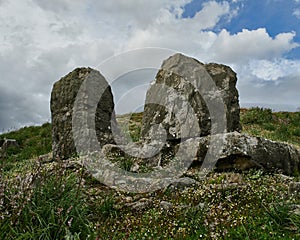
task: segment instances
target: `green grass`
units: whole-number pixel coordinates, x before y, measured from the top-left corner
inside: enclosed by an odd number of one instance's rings
[[[36,157],[51,151],[51,125],[47,123],[39,127],[28,127],[9,133],[0,136],[0,138],[12,138],[17,140],[20,145],[20,149],[9,149],[5,158],[1,159],[0,166],[0,239],[300,239],[300,216],[290,212],[294,204],[300,205],[300,199],[287,194],[290,181],[299,181],[296,177],[291,179],[285,178],[278,174],[268,174],[261,171],[253,170],[240,173],[219,173],[211,172],[205,179],[201,180],[200,185],[182,190],[162,189],[155,192],[142,194],[122,193],[104,186],[84,171],[80,165],[76,164],[76,160],[60,162],[42,162]],[[241,119],[243,127],[243,132],[254,135],[291,143],[300,147],[300,113],[273,113],[268,109],[255,108],[241,111]],[[136,142],[139,138],[142,113],[130,115],[129,128],[131,137]],[[143,209],[135,210],[127,204],[137,201],[142,198],[150,199],[151,204]],[[132,159],[120,156],[116,161],[122,169],[129,170],[133,163]],[[167,210],[161,208],[160,201],[168,201],[174,206]],[[235,184],[229,185],[237,174],[240,180]]]
[[[271,109],[265,109],[256,107],[254,108],[241,110],[241,121],[243,128],[243,132],[247,133],[251,135],[264,137],[272,140],[286,142],[300,147],[300,112],[278,112],[272,113]]]
[[[121,129],[125,135],[131,138],[133,142],[137,142],[139,140],[141,131],[142,123],[142,118],[143,114],[141,113],[133,113],[129,114],[126,114],[118,116],[117,115],[117,120],[118,122],[121,127]],[[129,132],[124,130],[127,128],[128,128]]]
[[[25,176],[19,176],[12,181],[2,182],[1,196],[2,201],[0,207],[1,211],[0,232],[0,239],[60,239],[64,236],[78,235],[82,239],[87,239],[92,232],[89,227],[88,217],[89,209],[81,187],[79,172],[67,172],[67,170],[61,163],[50,171],[37,165],[33,171]]]
[[[8,171],[15,167],[14,166],[19,164],[23,161],[41,155],[49,153],[52,149],[51,127],[51,123],[46,123],[41,126],[35,126],[25,127],[18,130],[0,135],[0,139],[15,139],[19,145],[19,148],[12,147],[7,149],[6,163],[5,170]]]

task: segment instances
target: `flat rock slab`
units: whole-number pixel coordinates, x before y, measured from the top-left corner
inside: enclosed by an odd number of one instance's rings
[[[191,138],[171,147],[174,156],[169,159],[171,162],[173,157],[177,154],[182,143],[180,156],[183,160],[190,163],[190,168],[194,166],[201,166],[204,172],[214,170],[221,171],[238,170],[243,171],[253,168],[262,169],[268,172],[276,172],[278,171],[286,175],[292,176],[300,172],[300,154],[297,148],[285,143],[270,140],[259,137],[255,137],[235,132],[213,135],[202,137]],[[112,144],[104,146],[102,150],[105,155],[113,154],[114,155],[123,155],[125,156],[121,149],[130,149],[132,145],[123,146],[111,145]],[[163,156],[159,153],[157,155],[148,159],[140,159],[150,166],[154,162],[164,162]],[[146,151],[142,154],[147,156],[147,151],[153,152],[152,147],[146,148],[147,144],[144,143],[145,147],[141,148],[131,149],[131,153]],[[185,184],[184,180],[190,180],[185,178],[180,178],[179,184]]]
[[[267,171],[272,172],[280,170],[283,174],[292,175],[299,173],[300,167],[300,155],[298,149],[288,144],[273,141],[259,137],[254,137],[236,132],[231,132],[214,136],[198,137],[199,138],[190,139],[185,142],[186,150],[188,152],[189,146],[198,145],[198,151],[195,157],[196,162],[207,164],[208,168],[213,165],[218,170],[231,170],[229,169],[246,170],[252,168],[261,168]],[[203,163],[210,147],[210,153],[215,156],[211,162]],[[215,142],[211,142],[212,139]]]

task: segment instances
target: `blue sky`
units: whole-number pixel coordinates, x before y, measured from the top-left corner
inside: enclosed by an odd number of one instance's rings
[[[88,66],[96,68],[108,78],[116,69],[132,69],[129,73],[123,72],[123,76],[117,79],[111,79],[114,92],[117,112],[122,113],[136,110],[136,103],[143,103],[148,83],[154,77],[163,59],[171,52],[180,52],[196,58],[200,61],[222,63],[231,66],[237,74],[241,106],[255,106],[270,107],[275,110],[296,110],[300,105],[300,0],[168,0],[154,0],[150,1],[138,0],[88,0],[84,1],[62,0],[0,0],[0,131],[27,125],[40,124],[50,120],[49,100],[53,83],[78,66]],[[134,58],[126,59],[132,50],[153,48],[162,49],[154,69],[132,71],[133,66],[143,63],[147,65],[153,57],[149,51],[142,51]],[[112,58],[125,60],[105,69],[102,63]],[[122,104],[117,103],[122,95]]]
[[[275,36],[281,32],[297,31],[300,29],[299,24],[298,17],[292,14],[296,9],[300,7],[300,1],[288,0],[267,0],[263,1],[251,0],[244,0],[242,1],[237,1],[231,4],[232,8],[238,8],[238,11],[234,17],[228,22],[221,22],[218,26],[224,28],[229,29],[231,33],[235,33],[239,32],[243,29],[247,29],[252,30],[263,27],[266,27],[271,36]],[[184,11],[181,15],[185,18],[192,18],[199,11],[203,8],[203,3],[208,1],[194,0],[184,6]],[[300,36],[296,36],[296,40],[300,40]],[[221,3],[225,1],[215,1]]]
[[[298,33],[294,38],[295,42],[300,42],[300,1],[288,0],[267,0],[263,1],[255,0],[242,0],[238,1],[232,1],[232,8],[238,8],[238,11],[234,17],[228,22],[226,18],[212,29],[217,32],[221,29],[227,29],[230,33],[235,34],[239,32],[243,29],[254,30],[260,28],[266,28],[270,36],[273,37],[282,32],[290,32],[294,31]],[[194,0],[184,6],[184,12],[182,13],[182,17],[187,18],[191,18],[195,16],[195,14],[203,8],[203,3],[208,1]],[[295,58],[300,58],[300,48],[296,48],[287,54],[288,57]],[[215,1],[221,3],[225,1]],[[297,16],[297,10],[299,11]]]

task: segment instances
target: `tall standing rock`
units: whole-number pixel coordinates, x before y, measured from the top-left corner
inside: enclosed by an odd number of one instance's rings
[[[76,149],[74,140],[72,127],[73,111],[74,104],[80,88],[87,78],[91,79],[93,84],[99,88],[97,88],[92,86],[88,88],[84,88],[81,92],[84,96],[78,103],[83,108],[76,113],[77,120],[85,121],[87,117],[90,124],[82,127],[81,131],[85,134],[95,130],[98,143],[93,143],[99,146],[109,143],[114,143],[110,124],[115,122],[114,107],[113,96],[109,85],[99,71],[89,68],[77,68],[62,78],[54,84],[51,95],[52,134],[52,142],[53,158],[67,159],[76,153]],[[89,99],[96,98],[98,98],[96,106],[93,106],[89,103]],[[88,109],[92,108],[96,108],[95,115],[90,117]],[[100,90],[100,92],[95,92]]]
[[[165,128],[167,140],[178,140],[191,137],[206,136],[211,133],[211,128],[212,118],[214,122],[224,123],[224,129],[218,132],[226,132],[241,131],[239,112],[239,107],[238,92],[236,88],[236,84],[237,80],[235,72],[228,66],[212,63],[208,64],[204,64],[193,58],[185,56],[181,54],[175,54],[163,62],[161,68],[157,74],[155,80],[151,85],[147,92],[143,118],[143,124],[141,134],[141,139],[153,139],[155,135],[159,132],[158,129]],[[195,131],[195,125],[199,125],[200,131]],[[209,108],[207,102],[212,103]],[[182,130],[182,124],[186,126]],[[218,104],[217,99],[222,102]],[[152,127],[156,125],[161,128]],[[192,111],[188,110],[188,105]],[[213,110],[215,114],[209,112]],[[184,134],[181,133],[184,129]]]

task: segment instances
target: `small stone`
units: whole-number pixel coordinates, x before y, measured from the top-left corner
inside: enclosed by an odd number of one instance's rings
[[[38,158],[41,163],[45,163],[49,162],[53,160],[52,155],[52,153],[47,153],[49,154],[40,155]]]
[[[173,208],[173,204],[169,202],[165,201],[161,201],[160,203],[160,207],[164,210],[168,211],[172,209]]]
[[[289,191],[288,189],[289,195],[294,195],[298,197],[300,197],[300,182],[291,182],[289,185]]]
[[[230,183],[235,183],[240,184],[244,183],[243,177],[242,174],[238,173],[231,173],[227,175],[227,182]]]
[[[137,163],[134,163],[130,170],[132,172],[138,172],[138,171],[140,167]]]
[[[292,214],[299,215],[300,215],[300,205],[293,205],[291,210],[290,213],[290,214],[294,215]]]
[[[133,198],[129,196],[128,196],[124,198],[124,202],[127,203],[131,203],[133,200]]]
[[[205,205],[205,203],[200,203],[194,207],[197,209],[204,209]]]
[[[182,177],[184,178],[180,178],[175,180],[170,184],[170,188],[173,189],[178,189],[182,190],[189,187],[196,185],[198,182],[195,180],[191,178],[187,177]]]
[[[284,181],[289,181],[293,180],[293,177],[288,176],[283,174],[277,174],[278,178],[279,177]]]
[[[191,207],[191,206],[186,204],[181,204],[177,206],[179,208],[177,209],[183,210],[192,208]]]
[[[152,200],[150,199],[145,198],[141,198],[141,199],[135,202],[126,204],[124,205],[126,206],[132,209],[132,210],[139,211],[143,210],[147,208],[152,204]]]

